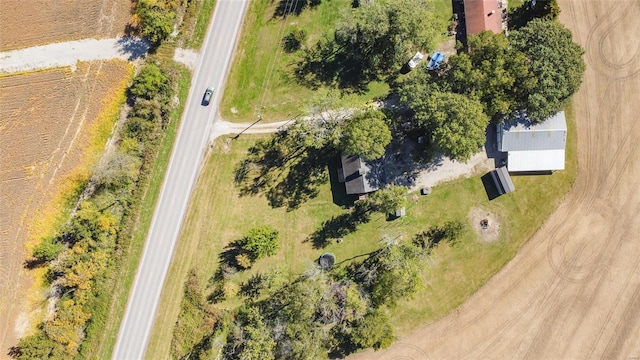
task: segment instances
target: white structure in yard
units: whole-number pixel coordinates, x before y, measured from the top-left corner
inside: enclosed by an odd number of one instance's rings
[[[547,172],[557,170],[563,170],[565,166],[565,150],[567,135],[567,128],[565,114],[561,111],[543,122],[537,123],[533,122],[526,117],[522,117],[513,122],[497,125],[497,140],[498,150],[507,153],[507,167],[510,172]]]

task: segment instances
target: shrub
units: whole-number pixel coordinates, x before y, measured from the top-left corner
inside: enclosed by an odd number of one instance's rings
[[[284,36],[282,40],[282,44],[284,49],[287,53],[292,53],[300,49],[307,36],[305,30],[301,29],[292,29],[289,33]]]
[[[257,227],[251,229],[246,236],[241,239],[240,244],[241,248],[249,254],[253,260],[256,260],[265,257],[275,255],[279,247],[278,240],[279,232],[271,227],[266,225]]]
[[[58,255],[63,249],[63,244],[59,243],[57,238],[49,237],[44,239],[41,243],[36,246],[33,251],[33,255],[38,261],[43,262],[47,262],[55,259]]]
[[[148,64],[143,67],[138,75],[134,79],[129,91],[134,96],[146,99],[151,99],[157,96],[158,93],[165,94],[168,90],[169,79],[164,74],[158,66],[154,64]]]
[[[230,299],[236,296],[240,290],[240,286],[235,283],[231,281],[227,281],[223,284],[222,291],[223,289],[224,298],[226,299]]]
[[[238,265],[244,269],[249,269],[252,265],[253,262],[251,258],[248,254],[244,253],[236,256],[235,259]]]

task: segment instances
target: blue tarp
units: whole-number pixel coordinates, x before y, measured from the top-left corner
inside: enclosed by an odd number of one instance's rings
[[[427,68],[431,70],[439,68],[441,62],[445,59],[445,55],[441,53],[436,51],[431,57],[427,66]]]

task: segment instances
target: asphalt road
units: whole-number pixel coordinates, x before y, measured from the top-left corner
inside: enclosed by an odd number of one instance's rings
[[[215,8],[213,17],[201,51],[201,56],[194,73],[186,108],[174,147],[159,200],[156,208],[127,306],[113,354],[112,359],[142,359],[145,353],[163,286],[192,190],[198,176],[218,105],[220,94],[231,59],[247,5],[249,0],[218,0]],[[212,85],[216,90],[209,106],[201,106],[205,89]]]

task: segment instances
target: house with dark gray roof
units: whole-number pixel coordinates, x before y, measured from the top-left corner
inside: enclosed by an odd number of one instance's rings
[[[350,195],[360,195],[372,192],[377,190],[380,188],[381,180],[381,166],[375,166],[371,163],[365,162],[360,156],[354,155],[341,155],[341,168],[338,169],[338,182],[345,183],[346,193]]]
[[[497,128],[497,136],[498,150],[507,153],[507,167],[510,172],[543,172],[565,169],[565,151],[567,135],[567,127],[565,115],[562,111],[542,122],[533,122],[525,116],[518,117],[515,121],[501,124]]]

